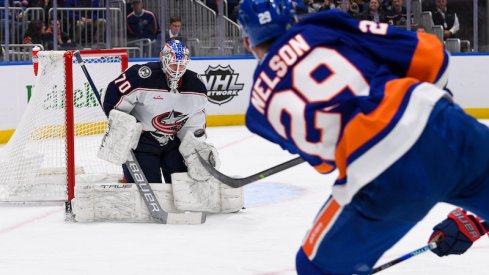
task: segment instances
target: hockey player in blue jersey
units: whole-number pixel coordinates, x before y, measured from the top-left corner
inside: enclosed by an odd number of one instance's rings
[[[341,11],[320,12],[306,17],[297,23],[289,0],[241,0],[238,21],[242,28],[244,45],[260,60],[254,75],[249,107],[246,114],[246,125],[252,131],[294,154],[298,154],[320,173],[328,173],[337,168],[339,175],[332,188],[332,193],[320,210],[297,255],[296,266],[299,274],[370,274],[373,266],[382,255],[400,239],[439,202],[452,203],[477,214],[480,218],[458,209],[436,227],[431,239],[438,242],[439,248],[435,251],[439,256],[462,253],[478,238],[488,232],[482,219],[489,219],[489,128],[463,112],[444,89],[449,57],[442,44],[434,35],[400,30],[383,23],[356,20]]]
[[[127,160],[130,150],[134,148],[134,153],[149,183],[173,183],[173,194],[177,208],[182,205],[183,210],[214,212],[235,212],[242,208],[242,190],[231,190],[214,181],[196,158],[196,151],[203,151],[207,156],[212,152],[215,166],[219,165],[218,151],[211,145],[206,142],[206,117],[205,108],[207,101],[207,89],[195,72],[187,69],[190,53],[186,46],[179,40],[172,40],[165,44],[160,53],[160,61],[132,66],[109,84],[102,98],[103,108],[109,118],[109,125],[98,153],[99,157],[110,162],[122,164]],[[124,178],[128,182],[134,182],[127,168],[123,165]],[[209,192],[222,188],[227,189],[223,191]],[[221,194],[221,197],[212,197],[211,194]]]

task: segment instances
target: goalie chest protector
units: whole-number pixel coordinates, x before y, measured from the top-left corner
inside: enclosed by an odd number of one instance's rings
[[[194,71],[187,70],[180,80],[177,93],[170,91],[167,79],[161,67],[160,62],[151,62],[141,65],[135,65],[131,67],[108,85],[104,98],[103,104],[104,110],[107,114],[113,108],[129,113],[137,118],[139,122],[143,123],[145,131],[158,131],[164,134],[171,135],[175,135],[185,124],[191,118],[197,116],[199,121],[193,121],[194,124],[205,125],[205,115],[199,115],[204,113],[207,100],[207,89]]]

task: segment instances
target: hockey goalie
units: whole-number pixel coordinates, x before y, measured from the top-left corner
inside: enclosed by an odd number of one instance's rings
[[[102,96],[103,111],[108,115],[109,122],[98,152],[98,157],[112,163],[123,165],[125,184],[77,183],[75,187],[75,197],[72,208],[78,222],[99,221],[146,222],[151,221],[150,213],[138,191],[130,172],[124,163],[130,158],[132,150],[160,205],[167,213],[184,213],[188,211],[212,213],[229,213],[239,211],[243,206],[243,189],[229,188],[210,175],[197,159],[197,153],[207,157],[210,163],[216,167],[220,165],[218,153],[214,146],[206,142],[206,116],[207,90],[194,71],[187,70],[189,59],[189,51],[183,43],[175,39],[167,43],[160,52],[160,62],[152,62],[132,66],[110,83]]]

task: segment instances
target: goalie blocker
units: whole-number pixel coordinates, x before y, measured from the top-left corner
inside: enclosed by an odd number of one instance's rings
[[[126,162],[129,157],[131,149],[136,149],[143,128],[142,124],[137,122],[135,117],[131,115],[113,108],[108,115],[108,125],[97,154],[99,158],[115,164],[122,164]]]

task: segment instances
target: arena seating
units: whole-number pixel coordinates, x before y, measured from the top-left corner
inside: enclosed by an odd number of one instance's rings
[[[124,0],[110,0],[108,8],[104,0],[101,8],[69,8],[61,6],[57,8],[57,19],[61,21],[62,31],[70,37],[71,43],[63,48],[87,49],[111,48],[126,48],[131,57],[149,57],[158,55],[159,49],[154,48],[156,41],[145,39],[137,41],[128,41],[126,20],[128,3]],[[165,0],[160,8],[161,1],[143,0],[144,8],[154,12],[160,22],[160,26],[167,28],[170,16],[179,15],[182,19],[182,32],[186,37],[190,48],[194,55],[222,55],[245,54],[244,49],[241,44],[241,32],[239,27],[236,23],[225,16],[220,17],[201,0]],[[41,8],[28,8],[24,10],[20,7],[9,7],[7,13],[5,7],[0,7],[0,13],[8,15],[9,19],[9,28],[4,28],[4,19],[0,23],[0,39],[3,49],[6,43],[10,44],[9,51],[9,60],[14,61],[29,60],[32,45],[21,45],[23,37],[31,20],[42,20],[47,25],[50,19],[54,17],[54,12],[52,8],[47,11]],[[48,45],[42,45],[47,49],[51,49],[53,42]],[[91,19],[88,24],[82,17]],[[227,1],[224,1],[226,11]]]

